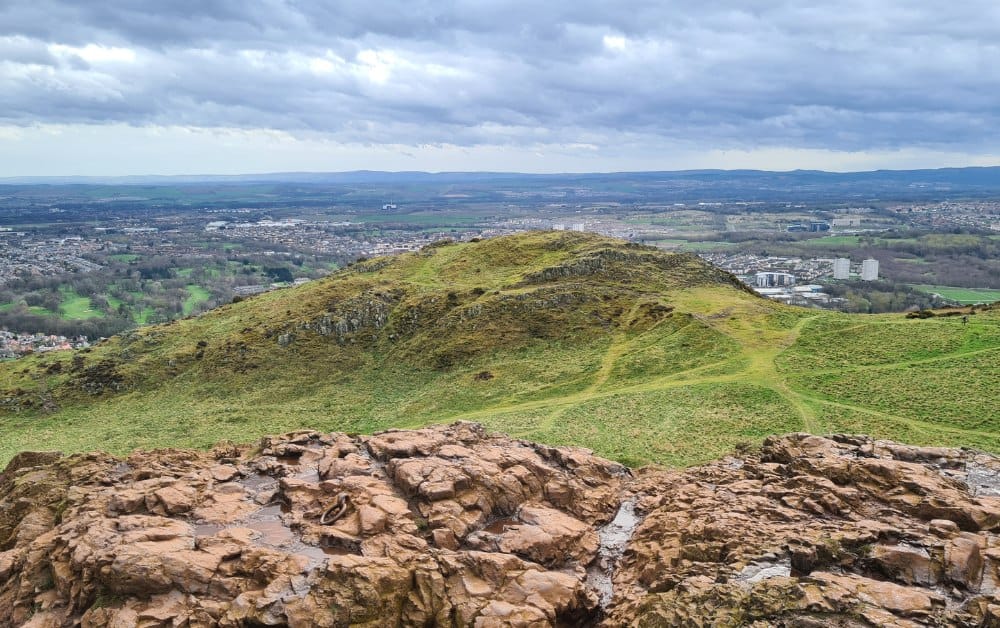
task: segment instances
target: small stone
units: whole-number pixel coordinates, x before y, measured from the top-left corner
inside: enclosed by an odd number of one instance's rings
[[[217,465],[211,469],[212,478],[217,482],[229,482],[239,474],[239,470],[234,467],[229,465]]]
[[[432,531],[432,536],[435,547],[436,546],[443,549],[453,550],[458,550],[459,546],[458,540],[452,531],[446,528],[437,528]]]
[[[166,487],[159,490],[154,493],[169,515],[178,514],[190,511],[193,505],[193,501],[189,492],[180,490],[173,487]]]
[[[359,523],[361,534],[366,535],[373,535],[384,531],[387,526],[388,519],[385,512],[379,509],[369,505],[360,505],[358,509]]]

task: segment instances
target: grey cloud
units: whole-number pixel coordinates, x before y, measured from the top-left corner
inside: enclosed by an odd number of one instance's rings
[[[1000,111],[1000,8],[982,0],[942,5],[897,0],[875,3],[857,0],[817,3],[765,0],[718,2],[693,1],[612,3],[591,1],[509,2],[412,0],[408,2],[271,0],[260,2],[186,0],[182,2],[15,0],[0,7],[0,121],[12,124],[122,122],[137,125],[262,128],[323,135],[333,140],[378,144],[500,144],[645,142],[650,146],[680,142],[724,149],[770,146],[864,150],[920,146],[969,151],[997,145]],[[103,59],[87,45],[133,50],[135,59]]]
[[[54,66],[57,62],[44,43],[39,41],[22,37],[11,37],[0,40],[0,63],[32,64]]]

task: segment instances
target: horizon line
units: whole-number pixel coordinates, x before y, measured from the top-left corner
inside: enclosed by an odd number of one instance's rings
[[[816,174],[839,175],[889,173],[928,173],[950,171],[1000,169],[1000,164],[994,165],[945,166],[933,168],[881,168],[869,170],[842,170],[803,169],[775,170],[747,168],[700,168],[669,170],[634,170],[541,172],[494,170],[377,170],[369,169],[347,170],[299,170],[232,173],[193,173],[159,174],[155,173],[87,175],[65,174],[0,176],[0,184],[37,181],[73,180],[77,181],[96,180],[165,179],[225,179],[263,177],[267,178],[351,175],[371,174],[376,175],[479,176],[510,176],[545,177],[646,175],[653,174],[740,173],[777,174]]]

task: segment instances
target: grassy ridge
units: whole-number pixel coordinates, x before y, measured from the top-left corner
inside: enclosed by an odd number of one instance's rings
[[[628,463],[695,464],[777,431],[859,431],[921,443],[977,446],[1000,451],[1000,421],[991,402],[997,394],[1000,315],[981,311],[966,326],[957,318],[909,320],[899,315],[854,316],[788,307],[756,297],[691,255],[672,255],[586,234],[534,233],[474,243],[433,246],[415,254],[360,263],[325,280],[252,298],[187,320],[142,329],[108,341],[86,353],[48,355],[0,365],[0,462],[22,449],[107,450],[120,454],[136,447],[209,445],[222,439],[248,441],[263,434],[303,428],[361,432],[470,418],[518,436],[554,443],[579,444]]]

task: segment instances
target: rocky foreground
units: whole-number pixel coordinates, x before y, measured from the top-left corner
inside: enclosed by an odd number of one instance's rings
[[[792,435],[768,438],[761,451],[683,471],[630,470],[580,449],[539,445],[488,434],[475,423],[354,437],[341,434],[297,433],[266,439],[255,449],[221,444],[211,452],[168,450],[136,453],[124,460],[105,455],[20,454],[0,476],[0,626],[347,626],[533,626],[537,625],[678,626],[841,626],[1000,625],[1000,459],[966,450],[910,447],[861,437]]]

